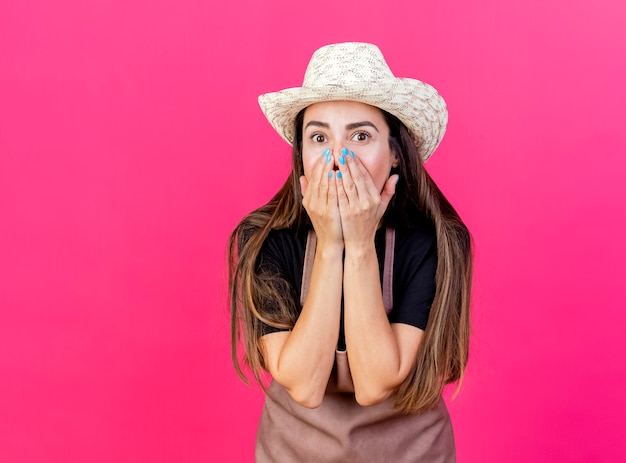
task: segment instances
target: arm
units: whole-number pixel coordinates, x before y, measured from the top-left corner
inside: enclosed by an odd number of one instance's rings
[[[343,268],[342,264],[343,244],[335,184],[327,175],[333,165],[324,162],[324,158],[320,158],[315,167],[311,176],[311,185],[303,176],[301,183],[303,194],[303,204],[311,219],[317,235],[317,245],[308,294],[300,315],[292,331],[267,334],[260,339],[266,365],[273,378],[284,387],[295,401],[306,407],[315,408],[321,404],[333,366],[340,324]]]
[[[423,336],[423,330],[404,324],[390,324],[384,309],[374,238],[376,230],[394,192],[397,177],[393,176],[386,182],[381,193],[376,190],[367,171],[357,158],[346,157],[347,163],[342,168],[343,180],[337,189],[345,240],[344,286],[344,316],[347,351],[357,400],[361,405],[371,405],[382,401],[391,396],[409,373],[414,362]]]
[[[344,308],[346,343],[352,376],[355,388],[356,399],[362,405],[371,405],[381,402],[393,394],[409,373],[414,362],[424,331],[403,323],[390,324],[383,305],[376,252],[372,244],[371,251],[346,250],[346,258],[344,274]]]
[[[342,250],[325,249],[318,245],[312,271],[309,292],[301,313],[292,331],[267,334],[261,338],[263,353],[268,369],[274,379],[285,388],[295,401],[308,408],[315,408],[321,404],[333,365],[339,330],[342,274],[341,261]]]

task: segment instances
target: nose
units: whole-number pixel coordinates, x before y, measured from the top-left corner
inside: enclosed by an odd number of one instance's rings
[[[334,164],[335,171],[337,168],[338,170],[339,159],[342,154],[342,149],[344,149],[344,146],[341,140],[332,143],[332,149],[331,154]]]

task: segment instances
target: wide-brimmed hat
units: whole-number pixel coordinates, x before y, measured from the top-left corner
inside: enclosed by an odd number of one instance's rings
[[[424,161],[429,158],[440,142],[445,132],[448,117],[445,101],[431,85],[415,79],[395,77],[391,71],[378,47],[372,44],[351,42],[327,45],[315,51],[306,70],[302,87],[292,88],[259,96],[259,104],[267,119],[283,139],[292,145],[294,137],[294,121],[299,111],[316,102],[344,100],[362,102],[382,109],[396,116],[408,129],[416,144],[420,156]]]

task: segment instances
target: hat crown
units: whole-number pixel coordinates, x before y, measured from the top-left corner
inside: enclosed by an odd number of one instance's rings
[[[433,87],[424,82],[409,78],[395,78],[378,47],[372,44],[356,42],[349,42],[324,46],[316,51],[311,58],[306,70],[302,87],[284,89],[277,92],[267,93],[259,96],[259,103],[267,119],[285,141],[293,145],[296,132],[295,124],[298,114],[310,105],[326,101],[354,101],[376,107],[398,118],[408,130],[423,161],[429,158],[441,140],[445,132],[448,118],[446,105],[443,99]]]
[[[379,48],[373,44],[352,42],[328,45],[317,50],[312,56],[304,76],[303,87],[313,88],[317,87],[363,85],[364,83],[377,82],[384,80],[394,79],[394,76],[386,62]]]

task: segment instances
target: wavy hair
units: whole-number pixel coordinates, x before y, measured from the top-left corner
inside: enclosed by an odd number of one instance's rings
[[[457,391],[461,384],[468,359],[470,331],[470,300],[472,277],[471,235],[459,216],[424,168],[416,147],[407,129],[395,116],[382,111],[390,130],[389,144],[399,161],[393,172],[400,174],[400,182],[385,214],[385,222],[391,226],[413,227],[424,215],[433,223],[436,231],[438,263],[436,273],[436,290],[424,336],[411,372],[397,390],[395,397],[395,407],[399,412],[412,413],[425,411],[436,405],[446,384],[458,382]],[[298,298],[288,284],[276,274],[258,271],[258,259],[261,248],[270,231],[275,229],[311,227],[302,202],[299,179],[303,175],[302,152],[303,109],[296,118],[291,173],[277,194],[266,204],[244,217],[231,234],[228,244],[229,290],[231,321],[231,355],[236,371],[244,381],[248,382],[242,366],[247,365],[258,383],[263,387],[261,371],[266,369],[260,343],[263,323],[281,329],[292,329],[300,311]],[[264,307],[273,307],[270,312]],[[242,340],[243,352],[239,347]]]

